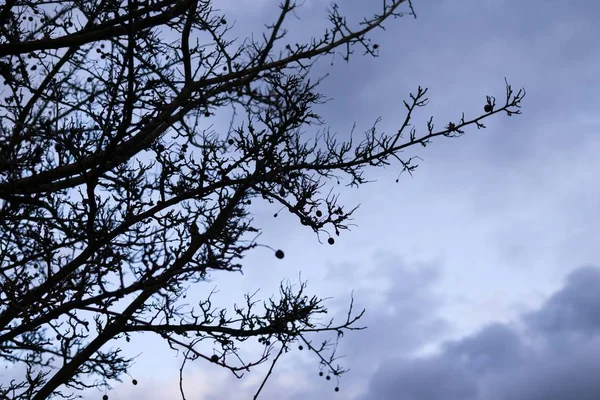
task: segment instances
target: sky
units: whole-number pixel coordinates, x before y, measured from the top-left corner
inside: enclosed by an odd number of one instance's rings
[[[265,230],[259,241],[284,250],[287,257],[278,261],[268,249],[258,247],[244,259],[243,274],[214,273],[212,282],[194,287],[191,296],[200,299],[216,286],[215,304],[229,306],[243,301],[243,294],[258,290],[263,299],[277,293],[281,280],[308,280],[307,293],[329,298],[330,317],[344,319],[353,289],[356,307],[367,311],[360,323],[368,329],[346,334],[339,343],[340,364],[351,370],[337,381],[320,378],[316,355],[296,350],[286,353],[259,397],[266,400],[332,399],[357,400],[527,400],[595,400],[600,392],[600,232],[600,188],[597,183],[600,170],[600,101],[595,91],[600,85],[600,27],[597,23],[600,7],[595,1],[562,2],[535,0],[413,0],[418,18],[405,17],[389,21],[370,38],[380,45],[378,58],[363,56],[359,49],[349,63],[324,57],[310,73],[316,78],[329,73],[318,90],[333,100],[317,108],[329,128],[344,140],[356,122],[356,133],[368,130],[379,116],[378,130],[394,133],[405,118],[403,102],[419,85],[429,88],[430,105],[419,110],[414,122],[421,133],[431,115],[439,128],[462,115],[474,117],[482,114],[486,94],[504,98],[504,77],[515,89],[526,88],[521,116],[496,115],[486,121],[487,130],[468,129],[464,137],[435,139],[427,148],[406,149],[404,155],[424,158],[412,177],[404,173],[396,184],[401,167],[393,164],[385,169],[367,169],[366,176],[376,181],[352,190],[338,185],[341,203],[349,208],[360,204],[350,231],[342,232],[335,245],[321,244],[314,234],[285,214],[272,218],[277,208],[268,204],[253,204],[256,223]],[[139,356],[129,372],[140,383],[135,387],[128,378],[108,392],[110,399],[179,399],[179,359],[160,338],[146,337],[133,340],[126,354]],[[254,369],[239,380],[217,366],[201,361],[187,364],[184,381],[188,400],[251,399],[269,365]],[[276,18],[278,1],[214,1],[235,24],[234,35],[242,38],[263,33],[263,25]],[[305,40],[326,28],[326,1],[306,0],[289,26],[291,39]],[[339,1],[341,13],[357,23],[381,8],[381,2]],[[225,135],[229,122],[228,117],[220,113],[210,122]],[[249,356],[261,350],[257,344],[243,347]],[[89,391],[84,399],[99,399],[103,393]],[[307,140],[317,132],[306,129]]]

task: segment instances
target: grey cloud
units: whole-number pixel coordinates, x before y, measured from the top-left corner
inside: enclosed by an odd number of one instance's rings
[[[389,288],[358,287],[353,293],[359,308],[361,301],[368,301],[373,295],[382,294],[382,298],[377,302],[378,306],[368,307],[365,316],[359,322],[368,329],[347,334],[340,343],[340,352],[347,355],[353,362],[352,368],[376,365],[384,353],[388,357],[398,354],[404,354],[416,349],[430,341],[438,338],[449,330],[449,324],[435,314],[441,302],[431,290],[439,278],[440,268],[433,264],[409,264],[400,257],[381,253],[374,269],[379,277],[385,277],[388,282]],[[340,265],[331,270],[331,276],[344,276],[337,270],[360,271],[356,266]],[[351,272],[345,276],[349,285],[356,286],[356,282],[364,281],[364,277],[356,276]],[[340,298],[337,307],[343,310],[347,300]],[[369,279],[378,278],[371,275]],[[337,319],[345,317],[341,315]]]
[[[597,375],[600,370],[600,296],[597,289],[600,285],[600,269],[588,266],[576,269],[567,276],[564,287],[555,293],[537,310],[524,314],[521,319],[524,329],[519,329],[514,325],[499,323],[490,324],[473,334],[458,340],[446,341],[436,355],[421,358],[399,357],[382,364],[372,378],[366,395],[360,399],[441,400],[467,399],[478,400],[498,400],[502,399],[521,400],[588,400],[597,399],[600,392],[600,380]]]
[[[577,269],[568,275],[566,286],[551,297],[541,309],[527,314],[523,317],[528,327],[544,335],[563,335],[573,333],[583,334],[587,336],[600,334],[600,284],[600,270],[590,266]]]
[[[522,348],[520,339],[514,330],[504,324],[496,323],[486,326],[475,334],[457,341],[445,342],[443,356],[447,361],[457,365],[462,365],[471,372],[477,374],[481,374],[505,369],[514,365],[522,361]]]
[[[396,363],[388,362],[382,365],[379,373],[375,375],[368,392],[364,399],[424,400],[477,400],[478,390],[475,380],[467,371],[458,367],[450,361],[430,359],[412,360],[406,359]]]
[[[600,369],[600,344],[597,340],[586,344],[585,340],[574,343],[567,349],[557,349],[550,346],[543,346],[536,352],[531,351],[531,357],[521,365],[514,365],[489,380],[482,380],[482,387],[486,389],[486,393],[479,400],[502,400],[506,399],[519,400],[596,400],[600,391],[600,380],[597,373]]]

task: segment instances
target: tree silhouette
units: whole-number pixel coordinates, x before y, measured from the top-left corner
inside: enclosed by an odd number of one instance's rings
[[[202,358],[240,375],[254,366],[272,359],[272,366],[255,396],[259,394],[279,357],[295,343],[314,353],[327,377],[341,375],[345,371],[335,364],[334,340],[316,346],[309,336],[316,332],[330,332],[339,338],[347,330],[358,329],[351,302],[347,319],[340,323],[317,324],[312,317],[327,311],[321,298],[306,296],[304,282],[296,289],[282,283],[278,298],[264,302],[260,311],[253,295],[246,295],[247,304],[231,313],[213,306],[210,296],[193,307],[183,305],[188,287],[207,281],[210,271],[241,271],[240,259],[256,246],[260,227],[254,227],[248,205],[255,199],[279,204],[315,233],[325,233],[331,245],[355,212],[340,206],[334,190],[321,194],[327,182],[345,180],[354,187],[366,182],[362,174],[365,166],[384,167],[395,159],[410,174],[416,166],[413,158],[401,159],[398,154],[409,146],[428,144],[434,136],[459,137],[470,124],[483,129],[482,119],[498,113],[517,114],[525,92],[506,85],[506,101],[499,105],[488,95],[484,114],[469,120],[463,117],[436,132],[431,118],[422,136],[410,122],[415,109],[427,105],[426,90],[420,87],[405,103],[407,114],[397,132],[389,135],[370,129],[361,143],[339,142],[329,132],[316,134],[312,143],[302,139],[301,129],[324,122],[310,107],[325,100],[308,77],[313,62],[323,55],[340,56],[347,62],[357,47],[376,57],[379,47],[366,36],[389,19],[415,13],[409,0],[385,0],[381,11],[353,29],[334,3],[328,10],[331,25],[320,38],[307,43],[285,44],[285,22],[299,5],[290,0],[281,2],[279,15],[260,40],[248,39],[239,45],[229,37],[231,23],[206,0],[78,0],[50,2],[6,0],[0,11],[0,74],[2,78],[0,114],[0,358],[24,367],[24,376],[0,387],[0,398],[15,399],[71,398],[84,388],[98,387],[106,390],[126,372],[132,360],[107,347],[115,339],[131,340],[144,331],[160,335],[173,349],[184,350],[184,361]],[[216,109],[226,106],[243,111],[245,119],[233,119],[227,133],[200,129]],[[253,337],[265,345],[264,353],[249,363],[236,356],[239,344]],[[212,341],[221,349],[210,355],[197,350],[200,341]],[[272,262],[283,262],[284,251],[276,250]]]

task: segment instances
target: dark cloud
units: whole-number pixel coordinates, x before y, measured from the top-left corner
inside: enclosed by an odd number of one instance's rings
[[[532,351],[529,359],[521,365],[516,364],[495,376],[482,379],[479,385],[486,390],[478,400],[502,400],[506,399],[517,400],[596,400],[600,391],[600,380],[597,375],[600,370],[600,344],[596,341],[589,343],[583,340],[573,344],[567,351],[555,349],[549,346],[544,346],[536,351]]]
[[[564,287],[555,293],[537,310],[524,314],[521,319],[522,330],[515,325],[496,323],[487,325],[477,332],[461,339],[445,342],[437,354],[423,358],[399,357],[385,361],[373,376],[364,398],[412,400],[498,400],[502,399],[523,400],[588,400],[597,399],[600,392],[600,318],[600,269],[588,266],[576,269],[567,276]]]
[[[522,347],[519,337],[514,330],[503,324],[496,323],[486,326],[474,335],[466,337],[460,340],[447,342],[444,345],[443,357],[449,362],[455,365],[461,365],[469,371],[476,374],[483,374],[505,369],[514,365],[522,361]]]
[[[542,309],[525,315],[524,319],[528,327],[541,334],[552,336],[569,336],[581,334],[587,336],[597,335],[600,331],[600,285],[600,270],[590,266],[577,269],[568,276],[566,286],[551,297],[546,303]]]
[[[422,400],[477,400],[478,390],[475,381],[467,371],[446,360],[434,359],[426,359],[414,360],[404,359],[396,363],[389,361],[382,365],[379,372],[373,377],[368,393],[363,399]]]

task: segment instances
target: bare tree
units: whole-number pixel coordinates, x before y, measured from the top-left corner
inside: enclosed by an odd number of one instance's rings
[[[228,314],[226,308],[214,308],[210,296],[192,307],[183,305],[189,287],[206,281],[211,270],[241,271],[240,259],[256,246],[260,228],[254,226],[248,206],[253,198],[279,204],[297,217],[300,223],[333,243],[356,209],[343,209],[332,189],[322,195],[326,183],[347,179],[348,185],[364,184],[363,168],[385,166],[395,159],[404,171],[413,172],[415,159],[400,159],[399,152],[413,145],[426,145],[434,136],[459,137],[470,124],[483,129],[482,119],[499,113],[518,114],[524,90],[515,93],[507,82],[505,101],[497,105],[495,98],[488,95],[484,114],[468,120],[463,116],[436,132],[431,118],[423,135],[410,123],[414,110],[427,104],[426,91],[420,87],[404,104],[408,112],[395,134],[378,133],[374,125],[360,143],[339,142],[328,131],[319,131],[311,142],[302,139],[301,128],[324,123],[310,107],[325,100],[308,77],[311,65],[322,55],[340,56],[347,61],[357,47],[376,57],[378,48],[366,36],[389,19],[415,13],[410,0],[384,0],[381,11],[353,29],[334,3],[328,10],[331,25],[320,38],[305,44],[285,44],[285,21],[298,6],[293,0],[283,0],[279,15],[260,40],[246,40],[239,44],[228,38],[231,25],[207,0],[74,0],[57,2],[7,0],[0,10],[0,74],[3,78],[0,118],[0,358],[25,367],[26,375],[0,387],[1,398],[20,399],[74,398],[81,389],[96,387],[107,389],[126,372],[132,360],[106,347],[113,340],[135,338],[137,333],[152,332],[162,337],[173,349],[184,350],[184,360],[205,359],[241,376],[243,371],[271,359],[273,364],[257,393],[256,399],[279,357],[294,342],[314,353],[323,373],[339,376],[345,371],[335,364],[335,343],[314,344],[309,334],[329,331],[338,336],[357,327],[351,303],[346,321],[318,325],[313,316],[327,312],[322,299],[306,295],[304,283],[297,289],[281,284],[281,293],[257,310],[255,295],[246,295],[247,304]],[[199,129],[201,125],[221,106],[243,111],[244,119],[234,118],[227,133]],[[251,362],[238,357],[239,344],[250,338],[258,338],[266,350]],[[212,341],[221,349],[210,355],[197,350],[200,341]],[[173,43],[165,40],[165,28],[178,37]],[[284,253],[278,249],[273,255],[283,259]],[[277,345],[280,353],[270,358]]]

